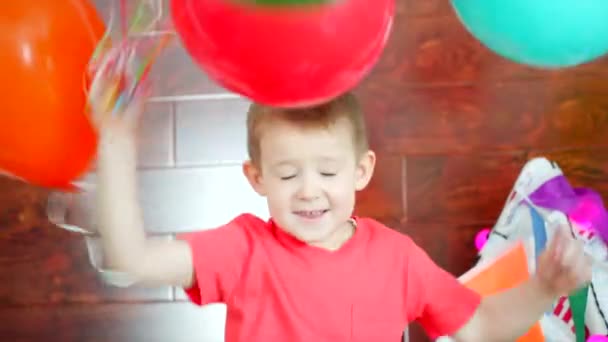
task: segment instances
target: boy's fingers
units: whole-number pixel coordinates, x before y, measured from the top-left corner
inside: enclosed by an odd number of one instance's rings
[[[570,268],[574,269],[582,258],[583,257],[582,252],[583,251],[578,248],[578,244],[574,241],[570,241],[564,240],[564,246],[561,259],[561,265],[566,268]]]
[[[556,228],[557,228],[558,233],[560,234],[564,237],[569,239],[573,239],[573,237],[571,229],[569,225],[570,224],[564,223],[560,223],[562,224],[558,224]]]
[[[563,233],[558,230],[551,238],[547,246],[546,251],[548,253],[548,257],[553,261],[554,261],[559,258],[562,241],[564,240]]]
[[[587,283],[591,281],[592,277],[592,261],[590,257],[589,257],[585,254],[583,258],[580,259],[579,264],[577,267],[579,271],[579,274],[580,278],[578,279],[579,283]]]

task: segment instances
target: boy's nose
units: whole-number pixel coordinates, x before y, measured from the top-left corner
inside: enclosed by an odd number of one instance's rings
[[[313,179],[313,177],[303,177],[302,181],[299,187],[297,195],[299,199],[304,200],[308,200],[315,199],[319,197],[320,190],[318,186],[318,182]]]

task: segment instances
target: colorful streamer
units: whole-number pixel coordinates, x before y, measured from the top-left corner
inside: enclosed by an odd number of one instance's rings
[[[155,61],[171,39],[171,34],[162,32],[166,25],[166,20],[163,15],[165,11],[162,0],[142,0],[137,3],[134,12],[130,13],[126,0],[119,0],[119,36],[117,41],[112,41],[112,33],[116,29],[114,23],[116,13],[113,9],[108,29],[95,50],[89,64],[87,79],[91,81],[88,93],[88,104],[97,111],[105,113],[123,113],[136,97],[144,96],[148,90],[143,85],[146,80]]]

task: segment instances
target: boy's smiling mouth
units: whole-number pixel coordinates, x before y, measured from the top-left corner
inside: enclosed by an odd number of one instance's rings
[[[329,211],[329,209],[323,209],[319,210],[304,210],[294,211],[293,213],[298,216],[307,219],[315,219],[319,218]]]

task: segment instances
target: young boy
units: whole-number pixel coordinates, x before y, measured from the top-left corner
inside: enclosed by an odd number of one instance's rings
[[[184,235],[175,241],[154,241],[146,238],[136,195],[136,160],[135,127],[141,106],[136,106],[120,118],[103,113],[95,118],[100,134],[98,162],[98,215],[103,245],[110,267],[132,275],[139,283],[149,286],[171,285],[183,287],[193,302],[200,305],[220,301],[227,304],[226,342],[256,341],[325,342],[351,341],[397,342],[409,322],[418,321],[432,338],[447,335],[460,342],[513,341],[529,329],[558,296],[566,294],[590,280],[590,264],[579,245],[566,234],[559,234],[550,243],[540,261],[536,274],[524,285],[484,299],[462,285],[450,274],[440,268],[408,237],[372,219],[353,216],[356,192],[365,188],[373,174],[376,156],[368,147],[363,115],[355,98],[347,94],[328,103],[310,108],[285,110],[256,105],[251,106],[247,120],[249,161],[244,163],[243,171],[255,191],[266,197],[272,219],[266,221],[249,214],[239,215],[222,227]]]

